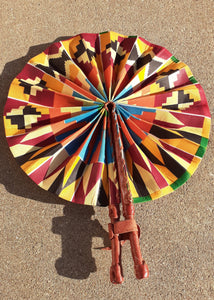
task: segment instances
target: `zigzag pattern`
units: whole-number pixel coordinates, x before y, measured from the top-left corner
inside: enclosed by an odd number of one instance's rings
[[[158,198],[171,192],[185,182],[195,171],[206,149],[210,127],[210,115],[208,105],[202,88],[193,76],[188,66],[178,60],[165,48],[152,44],[140,37],[134,36],[124,36],[112,31],[99,34],[80,34],[67,40],[55,43],[43,52],[30,60],[11,84],[4,112],[5,132],[10,149],[21,167],[32,180],[41,187],[52,192],[69,201],[82,204],[106,206],[110,203],[119,203],[118,183],[111,135],[109,114],[105,104],[110,101],[115,101],[118,136],[125,160],[129,182],[134,202],[141,202]]]

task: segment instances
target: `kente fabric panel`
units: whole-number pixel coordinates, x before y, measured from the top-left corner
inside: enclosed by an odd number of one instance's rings
[[[12,82],[4,111],[4,121],[7,140],[11,151],[25,173],[39,186],[54,193],[66,200],[82,204],[106,206],[110,203],[117,204],[118,184],[111,134],[109,114],[106,103],[113,101],[116,105],[116,116],[118,136],[126,165],[129,183],[134,202],[142,202],[158,198],[171,192],[183,184],[196,170],[207,147],[210,127],[210,114],[204,91],[191,72],[188,66],[174,57],[170,52],[163,47],[153,44],[138,36],[126,36],[111,31],[98,34],[84,33],[53,44],[42,53],[32,58]]]

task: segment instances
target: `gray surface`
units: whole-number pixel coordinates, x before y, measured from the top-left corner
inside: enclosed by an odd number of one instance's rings
[[[1,257],[0,272],[0,299],[7,299],[168,299],[200,299],[205,300],[214,299],[213,248],[214,243],[213,226],[214,162],[214,143],[212,134],[207,151],[198,169],[188,182],[172,194],[156,201],[136,206],[136,219],[142,228],[141,249],[150,269],[150,279],[138,281],[134,277],[132,260],[128,243],[123,246],[123,261],[125,280],[123,285],[112,285],[109,281],[109,269],[112,253],[95,249],[108,244],[107,224],[109,221],[107,208],[95,208],[70,205],[36,186],[17,166],[8,149],[3,132],[2,119],[0,125],[0,195],[1,203],[0,210],[1,218],[0,253]],[[214,5],[212,0],[194,1],[147,0],[141,1],[107,1],[102,0],[88,1],[42,1],[0,0],[1,11],[0,22],[1,33],[0,48],[0,67],[2,71],[1,82],[0,108],[2,112],[10,82],[23,67],[29,58],[39,53],[58,37],[74,35],[83,32],[99,32],[110,30],[129,35],[137,34],[154,43],[164,46],[180,59],[189,65],[194,75],[203,86],[213,115],[214,110],[213,87],[213,13]]]

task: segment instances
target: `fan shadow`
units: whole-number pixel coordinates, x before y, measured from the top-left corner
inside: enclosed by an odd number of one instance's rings
[[[59,275],[71,278],[78,279],[87,279],[91,272],[95,272],[97,270],[94,259],[92,255],[92,237],[101,237],[103,240],[103,244],[105,247],[109,246],[109,242],[108,233],[104,230],[102,226],[97,219],[92,220],[94,213],[94,209],[90,206],[85,209],[85,206],[76,204],[70,205],[69,204],[64,207],[64,216],[60,217],[53,218],[52,229],[53,233],[61,235],[62,243],[62,253],[61,257],[56,260],[55,266],[57,271]]]

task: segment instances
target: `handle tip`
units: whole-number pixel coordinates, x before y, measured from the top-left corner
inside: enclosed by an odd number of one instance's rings
[[[124,280],[124,278],[123,278],[120,265],[116,264],[118,265],[115,265],[111,266],[110,271],[110,279],[112,283],[117,284],[121,284]]]
[[[142,263],[142,264],[135,265],[135,271],[136,277],[137,279],[148,278],[149,276],[149,271],[148,266],[145,262],[144,260]]]

